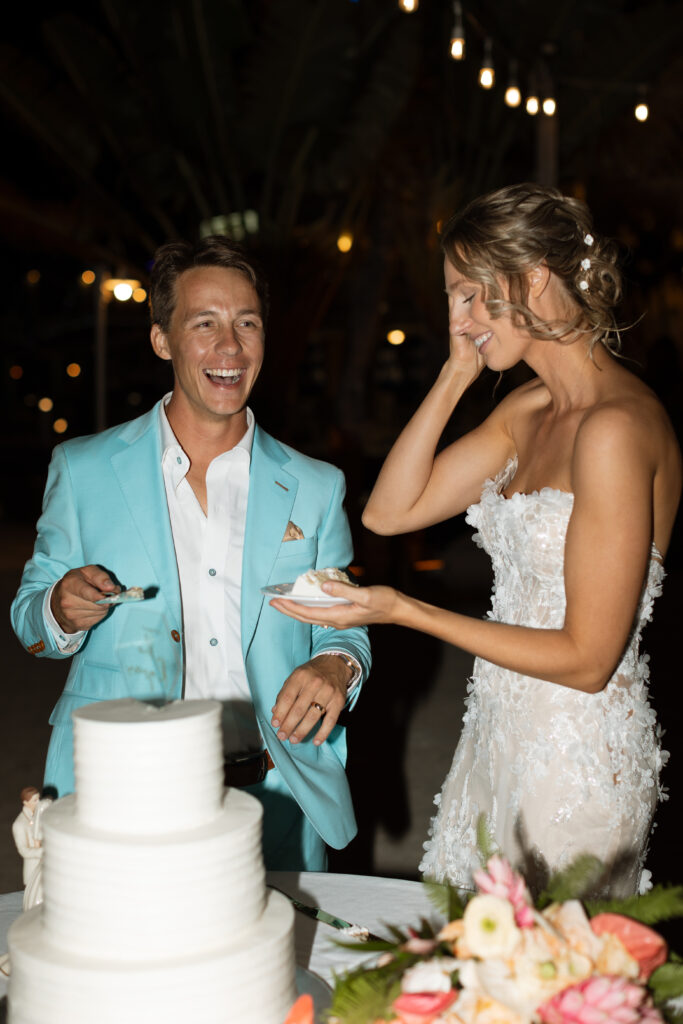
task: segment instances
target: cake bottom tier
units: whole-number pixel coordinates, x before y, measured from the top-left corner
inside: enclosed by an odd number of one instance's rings
[[[189,956],[162,963],[121,963],[77,956],[57,949],[46,938],[42,927],[40,906],[22,915],[10,928],[9,939],[11,972],[8,995],[8,1024],[152,1024],[282,1024],[296,996],[293,942],[293,909],[280,893],[270,892],[263,918],[246,934],[227,936],[224,947],[198,957]]]

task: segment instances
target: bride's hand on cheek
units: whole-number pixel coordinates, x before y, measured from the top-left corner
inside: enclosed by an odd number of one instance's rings
[[[449,356],[448,363],[457,373],[467,375],[471,384],[478,377],[485,365],[485,361],[478,351],[474,343],[468,334],[461,332],[456,332],[449,335]]]
[[[323,591],[331,596],[345,598],[351,604],[342,604],[324,608],[305,605],[279,598],[270,601],[271,606],[283,613],[300,621],[316,625],[330,626],[337,629],[343,629],[377,623],[393,623],[400,595],[393,587],[381,586],[357,587],[339,583],[324,583]]]

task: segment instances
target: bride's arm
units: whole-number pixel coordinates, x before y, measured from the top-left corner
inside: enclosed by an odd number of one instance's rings
[[[392,447],[376,482],[362,517],[364,525],[374,532],[387,535],[413,531],[444,520],[461,512],[479,498],[484,481],[495,474],[513,452],[514,446],[506,426],[507,402],[503,401],[480,426],[460,439],[436,456],[436,449],[446,424],[464,393],[478,376],[484,364],[469,336],[457,332],[451,335],[449,358],[442,368],[435,383]]]
[[[640,417],[622,409],[604,409],[590,415],[578,433],[572,468],[574,507],[566,539],[565,558],[566,616],[562,629],[537,629],[476,619],[431,606],[386,587],[369,587],[354,591],[339,584],[325,585],[325,590],[354,600],[354,606],[339,606],[324,611],[287,606],[287,614],[340,627],[357,623],[390,622],[428,633],[509,670],[587,692],[599,692],[610,678],[620,659],[632,627],[646,571],[652,537],[652,498],[655,459]]]

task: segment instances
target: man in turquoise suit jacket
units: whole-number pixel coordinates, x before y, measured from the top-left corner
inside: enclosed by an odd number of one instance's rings
[[[129,696],[153,700],[192,697],[205,681],[194,650],[201,650],[204,636],[186,637],[183,626],[215,611],[201,588],[182,587],[181,554],[190,564],[196,537],[186,513],[201,527],[211,523],[239,538],[222,565],[207,570],[218,586],[241,555],[242,567],[232,599],[238,663],[259,742],[261,774],[249,787],[265,804],[264,845],[268,867],[320,869],[326,865],[325,844],[341,849],[354,837],[356,826],[345,770],[345,729],[336,721],[343,707],[354,702],[371,664],[365,629],[335,631],[304,624],[278,613],[260,591],[265,585],[289,582],[311,567],[346,566],[352,558],[351,535],[343,508],[344,482],[341,471],[284,446],[255,425],[246,404],[262,363],[268,289],[257,268],[235,244],[221,237],[164,246],[156,255],[151,284],[152,344],[158,356],[173,363],[174,391],[146,414],[126,424],[57,446],[53,453],[33,557],[27,562],[11,614],[15,632],[29,652],[39,657],[72,658],[66,686],[54,709],[44,783],[62,796],[73,789],[72,711],[83,703]],[[240,455],[244,482],[243,513],[239,504],[239,488],[224,476],[220,493],[212,491],[215,469],[228,452]],[[105,595],[133,585],[145,589],[146,601],[109,606],[96,603]]]

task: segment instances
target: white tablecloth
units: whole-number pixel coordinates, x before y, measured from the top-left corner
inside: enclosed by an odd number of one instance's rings
[[[365,876],[319,873],[272,872],[266,877],[273,885],[304,903],[321,908],[351,923],[361,925],[379,936],[390,938],[385,925],[394,924],[401,926],[418,925],[422,916],[438,924],[439,918],[420,883],[402,880]],[[295,912],[295,942],[297,963],[316,974],[328,983],[332,983],[334,974],[358,965],[363,959],[362,954],[339,948],[331,940],[342,937],[335,929]],[[7,950],[6,936],[10,925],[21,911],[22,892],[0,896],[0,953]],[[6,993],[6,981],[0,974],[0,998]]]

